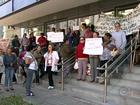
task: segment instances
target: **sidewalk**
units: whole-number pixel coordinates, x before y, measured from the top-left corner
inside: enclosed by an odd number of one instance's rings
[[[33,87],[33,91],[35,95],[36,96],[26,96],[25,93],[25,88],[21,83],[15,84],[14,85],[15,90],[13,91],[7,92],[5,91],[3,86],[0,86],[3,89],[1,90],[0,91],[0,97],[5,96],[15,95],[19,95],[23,97],[27,102],[32,103],[36,105],[100,105],[95,103],[92,102],[92,103],[88,101],[81,98],[75,97],[70,95],[69,92],[65,91],[61,91],[59,87],[60,86],[55,86],[57,87],[53,90],[48,90],[47,88],[48,84],[47,86],[47,80],[46,82],[38,86],[34,84]]]

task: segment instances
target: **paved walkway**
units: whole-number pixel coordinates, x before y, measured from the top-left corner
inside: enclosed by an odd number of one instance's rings
[[[7,92],[5,91],[3,86],[1,85],[0,84],[0,88],[2,88],[2,90],[0,90],[0,96],[6,96],[15,95],[19,95],[23,97],[24,99],[25,100],[36,105],[100,105],[95,103],[92,102],[92,103],[86,100],[76,97],[73,96],[68,93],[70,92],[65,91],[61,91],[60,86],[56,86],[56,88],[52,90],[48,90],[47,88],[48,84],[47,81],[41,85],[38,85],[38,86],[34,84],[33,87],[33,91],[35,94],[35,96],[26,96],[25,93],[25,88],[21,83],[15,84],[14,85],[15,90],[13,91]]]

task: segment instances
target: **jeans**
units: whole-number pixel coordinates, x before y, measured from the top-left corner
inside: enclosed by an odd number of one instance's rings
[[[98,76],[98,70],[96,69],[99,64],[99,57],[91,57],[89,58],[91,69],[91,81],[95,81],[97,76]]]
[[[0,73],[0,85],[1,83],[3,73]]]
[[[29,93],[31,92],[32,81],[34,72],[36,71],[34,70],[29,69],[25,72],[27,73],[26,84],[26,92]]]
[[[13,79],[14,69],[11,67],[6,67],[5,70],[5,87],[8,87],[6,88],[11,87],[12,87],[12,83]]]
[[[35,82],[38,83],[39,83],[39,70],[35,71]]]

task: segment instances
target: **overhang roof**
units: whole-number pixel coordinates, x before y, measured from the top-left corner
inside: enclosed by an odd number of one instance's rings
[[[13,14],[1,19],[0,22],[1,25],[13,25],[28,21],[34,19],[47,15],[59,12],[60,11],[66,10],[72,8],[84,5],[95,2],[99,1],[97,0],[51,0],[44,2],[40,4],[36,5],[21,11],[14,14]]]

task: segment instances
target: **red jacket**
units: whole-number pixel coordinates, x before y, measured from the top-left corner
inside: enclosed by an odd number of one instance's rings
[[[38,42],[41,47],[43,47],[47,45],[47,39],[43,36],[42,36],[38,38]]]
[[[83,43],[79,43],[76,49],[76,59],[81,58],[88,58],[88,55],[87,54],[83,54],[83,52],[85,44]]]

